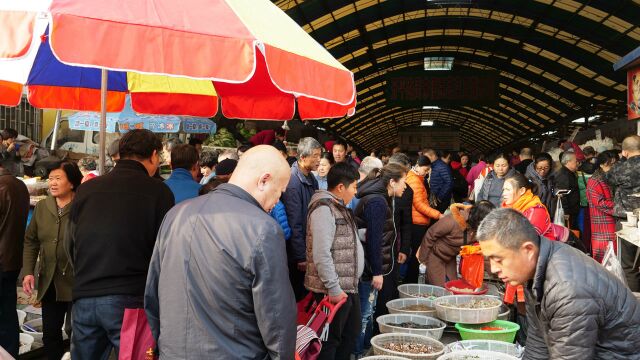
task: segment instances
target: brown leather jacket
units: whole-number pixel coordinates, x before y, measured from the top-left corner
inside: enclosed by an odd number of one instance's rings
[[[453,204],[450,207],[451,213],[446,215],[433,225],[429,229],[423,238],[419,253],[419,260],[422,264],[426,262],[428,253],[432,253],[437,256],[445,262],[453,260],[459,252],[462,245],[474,243],[475,236],[468,228],[467,222],[471,205]]]
[[[27,219],[29,210],[29,193],[25,184],[16,178],[8,171],[0,166],[0,272],[19,271],[22,266],[22,259],[23,245]]]

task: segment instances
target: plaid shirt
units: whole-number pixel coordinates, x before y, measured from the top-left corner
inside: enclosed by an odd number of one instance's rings
[[[592,247],[593,258],[600,262],[602,261],[609,241],[612,241],[615,247],[616,241],[616,237],[615,232],[616,230],[614,214],[614,203],[610,188],[605,181],[601,170],[598,170],[587,182],[586,194],[589,205],[590,217],[591,217]]]

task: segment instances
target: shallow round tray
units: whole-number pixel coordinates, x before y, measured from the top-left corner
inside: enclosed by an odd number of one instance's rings
[[[474,300],[489,299],[495,301],[495,297],[480,295],[454,295],[439,298],[435,302],[437,314],[438,318],[445,321],[450,322],[468,324],[481,324],[491,322],[497,319],[502,303],[498,300],[496,300],[497,305],[488,308],[474,309],[463,309],[454,307],[444,306],[442,304],[453,304],[460,305]]]
[[[425,297],[416,294],[424,295],[433,296],[437,298],[444,296],[452,295],[452,293],[444,288],[436,286],[424,284],[404,284],[398,286],[398,290],[401,298],[421,298],[431,302],[430,307],[434,307],[433,302],[438,299],[429,299]]]
[[[468,350],[482,350],[496,352],[518,357],[519,355],[517,347],[515,344],[492,340],[463,340],[448,344],[445,348],[445,352],[449,353],[450,352]]]
[[[509,307],[506,303],[503,303],[499,310],[499,314],[497,320],[501,320],[510,321],[510,315],[511,311]],[[486,296],[495,298],[496,299],[502,302],[502,297],[500,297],[495,295],[491,295],[487,294]]]
[[[446,324],[440,320],[430,317],[418,315],[396,314],[391,314],[380,316],[376,319],[379,325],[380,333],[401,333],[422,335],[430,337],[437,340],[440,340],[443,334]],[[438,327],[434,329],[418,329],[406,328],[388,325],[391,323],[402,323],[405,322],[413,322],[422,325],[437,325]]]
[[[382,334],[375,336],[371,339],[371,344],[375,355],[389,355],[402,357],[413,360],[425,360],[423,359],[435,360],[444,353],[444,344],[436,340],[429,337],[419,335],[395,333],[391,333],[387,334]],[[392,342],[411,342],[430,345],[440,349],[440,351],[428,354],[414,354],[402,353],[385,349],[381,346]]]
[[[389,313],[394,314],[423,315],[421,316],[437,317],[435,308],[430,300],[419,298],[401,298],[389,301],[388,301],[386,305]],[[412,305],[424,305],[433,309],[431,310],[424,311],[414,310],[404,310],[403,308]]]
[[[464,360],[468,359],[481,360],[520,360],[517,357],[501,353],[491,351],[481,350],[467,350],[465,351],[457,351],[445,354],[437,358],[437,360]]]

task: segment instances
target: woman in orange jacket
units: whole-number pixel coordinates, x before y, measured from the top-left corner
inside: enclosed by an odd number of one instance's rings
[[[431,207],[429,203],[429,195],[424,183],[424,177],[429,173],[431,164],[430,160],[424,156],[420,156],[417,161],[416,165],[408,172],[406,183],[410,186],[413,191],[412,214],[412,226],[411,237],[412,253],[409,259],[407,273],[404,280],[405,283],[417,283],[419,273],[418,272],[419,263],[416,258],[416,253],[429,226],[433,220],[437,220],[443,216],[439,211]]]

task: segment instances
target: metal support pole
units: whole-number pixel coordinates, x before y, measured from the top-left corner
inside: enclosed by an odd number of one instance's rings
[[[99,174],[104,176],[105,172],[106,148],[106,113],[107,91],[108,70],[102,68],[101,75],[101,114],[100,118],[99,145]]]
[[[57,110],[54,125],[51,142],[50,150],[53,151],[55,150],[56,140],[57,142],[57,136],[60,124],[61,118],[61,110]]]

